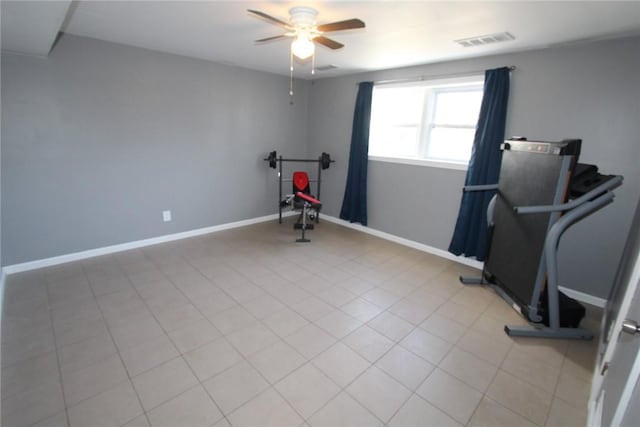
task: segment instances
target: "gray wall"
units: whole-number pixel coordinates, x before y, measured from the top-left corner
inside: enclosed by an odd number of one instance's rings
[[[344,190],[357,81],[459,73],[512,64],[519,67],[513,74],[507,134],[545,139],[584,138],[582,161],[598,164],[603,172],[625,175],[625,185],[618,190],[616,202],[569,231],[561,244],[562,285],[605,298],[640,191],[640,94],[635,71],[640,68],[640,39],[633,38],[392,70],[308,82],[297,82],[296,105],[288,105],[288,78],[78,37],[64,36],[47,59],[2,55],[2,158],[1,194],[2,266],[275,213],[277,190],[274,172],[261,159],[272,148],[287,156],[315,156],[326,150],[338,161],[323,174],[322,198],[326,214],[338,216]],[[369,162],[369,213],[370,227],[446,250],[457,214],[464,175],[462,171],[375,162]],[[172,209],[174,221],[162,223],[161,210]]]
[[[292,156],[306,155],[307,109],[307,82],[296,82],[296,104],[289,105],[288,78],[254,71],[78,37],[63,36],[47,59],[2,54],[2,266],[271,214],[277,210],[277,186],[273,172],[262,159],[273,148]],[[163,223],[161,213],[165,209],[172,210],[173,222]]]
[[[508,65],[517,65],[512,77],[507,134],[550,140],[574,137],[583,138],[581,162],[598,164],[602,173],[623,174],[626,182],[617,192],[615,203],[575,226],[566,233],[560,248],[560,273],[561,285],[599,297],[606,297],[622,250],[634,208],[640,194],[640,87],[637,76],[640,68],[640,38],[629,38],[475,59],[384,71],[316,81],[311,88],[309,98],[309,148],[311,152],[329,151],[338,161],[323,178],[323,211],[330,215],[338,216],[345,187],[353,112],[358,82],[467,72]],[[369,227],[446,250],[455,224],[465,172],[435,168],[394,164],[369,161]]]

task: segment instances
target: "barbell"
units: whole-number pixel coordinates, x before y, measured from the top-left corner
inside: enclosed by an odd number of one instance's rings
[[[332,160],[329,153],[323,152],[318,159],[297,159],[277,158],[277,152],[274,150],[269,153],[268,157],[263,160],[270,162],[269,163],[269,167],[276,169],[278,161],[285,162],[319,162],[323,170],[328,169],[331,163],[335,162],[335,160]]]

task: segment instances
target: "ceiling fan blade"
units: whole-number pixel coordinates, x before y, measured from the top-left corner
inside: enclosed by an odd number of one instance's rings
[[[339,49],[343,47],[344,45],[336,41],[323,36],[318,36],[312,40],[316,42],[332,49]]]
[[[270,22],[283,27],[287,29],[292,29],[292,27],[289,23],[282,20],[269,15],[261,11],[248,9],[248,12],[270,21]]]
[[[281,39],[289,37],[291,36],[286,35],[280,35],[264,38],[256,40],[254,41],[259,43],[261,42],[264,42]]]
[[[361,28],[365,28],[365,23],[359,19],[352,19],[330,23],[317,26],[317,30],[323,32],[328,32],[345,30]]]

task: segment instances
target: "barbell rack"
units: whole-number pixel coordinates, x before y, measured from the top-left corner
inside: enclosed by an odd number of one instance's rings
[[[279,223],[282,224],[282,207],[280,203],[283,199],[282,182],[292,182],[292,179],[283,179],[283,168],[282,164],[285,162],[308,163],[318,163],[317,179],[309,180],[310,183],[316,183],[316,187],[317,193],[315,197],[320,201],[321,181],[322,169],[328,169],[331,163],[335,163],[335,160],[331,159],[328,153],[324,152],[316,159],[307,159],[285,158],[282,155],[278,156],[275,150],[269,153],[268,157],[263,159],[264,161],[268,161],[271,168],[278,168],[279,194],[278,202],[279,216]],[[319,211],[315,218],[315,222],[319,224]]]

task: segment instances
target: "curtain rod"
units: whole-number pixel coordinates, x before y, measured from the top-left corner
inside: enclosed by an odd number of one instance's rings
[[[399,83],[411,82],[449,78],[461,77],[475,75],[484,74],[485,70],[477,70],[473,71],[470,71],[458,73],[443,74],[437,75],[424,75],[415,77],[399,79],[392,79],[388,80],[374,81],[374,85],[381,85]],[[505,66],[511,71],[516,69],[516,65],[509,65],[511,66]]]

